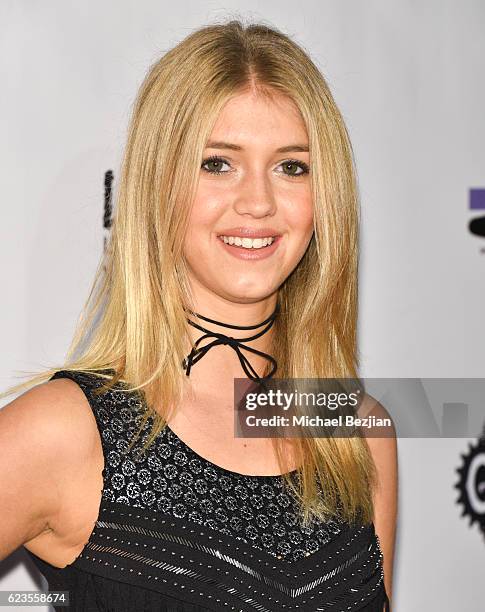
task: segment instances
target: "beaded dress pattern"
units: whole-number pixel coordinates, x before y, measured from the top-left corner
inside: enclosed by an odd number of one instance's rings
[[[152,422],[149,418],[140,437],[128,453],[129,443],[141,424],[144,408],[139,394],[130,393],[126,383],[118,382],[113,389],[101,395],[92,392],[107,380],[94,374],[62,370],[51,378],[67,377],[75,381],[84,392],[96,419],[104,455],[103,486],[98,519],[87,543],[75,561],[59,569],[27,551],[48,582],[50,590],[70,590],[70,610],[85,611],[206,612],[224,610],[243,612],[299,611],[304,612],[382,612],[387,601],[383,580],[382,555],[373,524],[353,526],[334,520],[322,522],[314,518],[306,526],[301,523],[297,502],[285,487],[282,476],[249,476],[227,470],[214,464],[195,453],[167,425],[147,450],[141,452]]]

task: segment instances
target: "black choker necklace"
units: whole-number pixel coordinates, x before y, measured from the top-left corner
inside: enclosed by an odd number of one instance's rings
[[[189,313],[196,316],[205,321],[228,328],[243,330],[247,330],[256,329],[264,325],[267,325],[262,331],[252,336],[245,338],[235,338],[209,330],[194,322],[187,318],[188,323],[194,327],[206,333],[197,340],[191,352],[184,360],[181,364],[189,377],[192,365],[201,359],[213,346],[220,345],[229,345],[235,350],[238,356],[242,367],[247,376],[254,381],[258,382],[266,380],[272,377],[276,371],[277,367],[276,360],[271,356],[263,352],[243,344],[244,342],[251,341],[261,336],[271,328],[279,311],[279,305],[277,304],[273,314],[260,324],[249,326],[239,326],[223,323],[203,316],[190,310],[184,309]],[[271,372],[266,376],[260,378],[245,355],[241,353],[241,348],[259,355],[269,360],[273,366]],[[199,343],[208,337],[215,337],[214,341],[198,349]]]

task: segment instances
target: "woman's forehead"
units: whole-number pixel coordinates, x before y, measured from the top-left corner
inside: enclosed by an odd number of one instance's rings
[[[262,141],[275,144],[275,147],[287,147],[292,144],[297,144],[303,148],[308,147],[307,129],[299,110],[293,100],[282,94],[276,94],[275,98],[271,99],[249,92],[236,94],[225,103],[216,119],[207,143],[205,147],[216,144],[213,148],[222,148],[220,144],[225,143],[227,149],[240,150],[250,146],[254,141]]]

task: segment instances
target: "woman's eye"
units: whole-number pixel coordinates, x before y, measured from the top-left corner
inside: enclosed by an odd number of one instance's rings
[[[221,174],[227,172],[221,170],[222,165],[228,163],[222,158],[215,156],[210,157],[204,160],[201,167],[206,171],[213,174]]]
[[[298,177],[309,173],[309,166],[304,162],[297,160],[288,160],[280,164],[284,169],[284,174],[290,177]],[[212,156],[203,160],[201,167],[203,169],[207,172],[213,174],[223,174],[228,172],[228,170],[222,170],[223,165],[229,165],[227,161],[220,157],[216,156]]]
[[[287,169],[288,171],[287,175],[291,177],[296,177],[300,176],[304,174],[308,174],[309,170],[308,165],[304,162],[296,160],[289,160],[282,163],[281,165]],[[297,170],[301,170],[298,173]]]

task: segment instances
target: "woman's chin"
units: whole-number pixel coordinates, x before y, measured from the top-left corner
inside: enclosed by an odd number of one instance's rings
[[[223,293],[225,298],[235,303],[254,303],[261,302],[268,299],[276,292],[277,288],[271,290],[272,285],[270,285],[266,282],[258,287],[253,286],[235,291],[233,287],[227,287]]]

